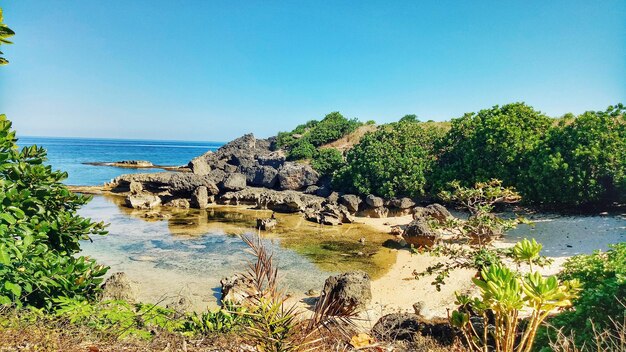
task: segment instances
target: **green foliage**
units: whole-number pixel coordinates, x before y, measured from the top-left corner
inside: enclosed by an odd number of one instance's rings
[[[573,335],[578,346],[594,339],[594,331],[612,330],[617,328],[616,323],[623,322],[626,318],[626,308],[624,299],[626,295],[626,242],[613,245],[607,252],[597,251],[590,255],[578,255],[567,260],[559,277],[564,280],[575,279],[580,281],[583,285],[583,290],[578,298],[574,302],[573,309],[561,313],[548,322],[556,329],[544,329],[542,336],[542,341],[548,341],[547,334],[554,335],[559,328],[566,336]]]
[[[3,13],[1,7],[0,10],[0,45],[5,44],[11,44],[13,43],[7,39],[11,37],[15,34],[7,25],[6,26],[3,22]],[[0,56],[0,65],[5,65],[9,63],[9,61],[5,59],[6,58]],[[0,51],[0,55],[3,55],[2,51]]]
[[[322,148],[316,153],[311,162],[311,166],[322,175],[332,175],[336,171],[340,169],[345,163],[342,153],[338,150],[333,148]]]
[[[80,249],[80,241],[89,239],[91,235],[105,235],[104,223],[96,223],[77,214],[78,208],[88,202],[90,198],[72,193],[60,182],[68,176],[43,164],[46,159],[46,150],[33,146],[17,150],[15,132],[11,130],[11,124],[4,115],[0,115],[0,284],[0,305],[32,305],[38,307],[52,308],[54,298],[67,297],[79,299],[89,299],[95,296],[107,268],[86,257],[76,256]]]
[[[522,103],[514,103],[482,110],[477,113],[467,113],[462,118],[452,120],[452,126],[446,137],[438,147],[439,158],[433,176],[434,190],[441,190],[445,185],[454,180],[458,180],[462,186],[468,186],[495,178],[503,180],[505,185],[518,185],[518,177],[521,171],[526,168],[524,156],[535,148],[543,135],[550,126],[552,120],[529,106]]]
[[[532,348],[538,328],[553,309],[571,306],[572,299],[577,297],[579,290],[579,283],[575,280],[560,282],[555,275],[545,278],[538,272],[530,273],[522,278],[519,274],[497,263],[481,270],[481,279],[473,279],[474,283],[480,290],[481,296],[473,299],[457,293],[457,303],[462,306],[452,313],[450,320],[451,324],[461,329],[470,348],[475,351],[487,351],[489,346],[497,351],[510,352],[529,352]],[[532,312],[526,324],[521,324],[520,314],[524,309]],[[488,324],[492,324],[494,328],[485,328]],[[521,339],[517,337],[521,331]],[[480,326],[475,323],[480,320]]]
[[[288,150],[288,159],[293,160],[310,159],[314,157],[316,153],[316,148],[325,144],[336,140],[352,132],[362,124],[355,119],[347,119],[338,112],[332,112],[324,117],[321,121],[312,120],[304,124],[297,126],[292,132],[279,132],[277,136],[276,146]]]
[[[584,204],[609,204],[613,202],[626,200],[626,121],[623,116],[626,109],[621,103],[614,107],[609,107],[606,111],[586,112],[576,117],[567,117],[561,120],[557,126],[553,127],[537,147],[528,154],[526,168],[518,187],[529,200],[550,204],[564,204],[572,206]]]
[[[338,172],[333,179],[333,183],[339,188],[362,195],[373,194],[388,198],[403,196],[416,197],[424,194],[426,185],[426,177],[434,160],[433,149],[436,140],[444,134],[440,129],[425,127],[420,123],[405,121],[383,126],[374,132],[365,134],[358,144],[353,147],[347,154],[347,165]]]
[[[289,160],[298,160],[309,159],[313,158],[317,154],[317,150],[314,145],[309,142],[308,138],[304,137],[296,140],[291,144],[291,149],[289,150],[288,157]]]
[[[496,216],[493,212],[495,205],[501,203],[515,203],[521,200],[520,195],[511,187],[502,187],[502,181],[495,179],[485,182],[478,182],[472,187],[462,187],[458,181],[449,182],[449,190],[440,192],[439,196],[442,200],[460,205],[471,214],[467,221],[457,221],[449,224],[448,229],[454,233],[460,238],[466,238],[470,239],[472,244],[479,244],[481,245],[489,243],[506,231],[514,228],[520,223],[526,223],[525,219],[517,217],[507,219]]]
[[[207,335],[213,333],[223,333],[240,330],[250,325],[249,310],[244,307],[229,306],[213,311],[207,311],[200,314],[194,312],[187,317],[183,324],[183,331],[190,332],[197,334]]]

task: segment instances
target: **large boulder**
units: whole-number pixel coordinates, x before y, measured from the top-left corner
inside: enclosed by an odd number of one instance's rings
[[[132,304],[132,303],[136,302],[138,293],[136,287],[124,272],[115,272],[102,284],[102,291],[100,294],[100,301],[113,300],[121,300],[126,301]]]
[[[430,226],[426,220],[422,218],[423,219],[417,219],[408,224],[404,231],[402,235],[403,239],[409,244],[419,247],[432,247],[439,239],[439,234],[434,230]]]
[[[342,311],[346,313],[354,311],[364,310],[372,298],[371,289],[371,281],[369,275],[362,271],[352,271],[338,275],[329,277],[325,282],[321,299],[328,299],[339,302]]]
[[[428,205],[427,207],[416,207],[412,209],[414,219],[429,219],[434,220],[441,224],[445,223],[448,219],[452,218],[451,213],[443,206],[437,203]]]
[[[205,175],[209,174],[214,167],[213,166],[217,159],[214,153],[210,151],[191,160],[187,166],[194,174],[199,175]]]
[[[411,208],[415,206],[415,202],[412,199],[404,197],[405,198],[394,198],[389,201],[389,206],[397,209],[401,209],[402,210]]]
[[[125,202],[126,206],[135,209],[151,209],[160,205],[161,201],[160,197],[152,194],[142,193],[140,194],[130,194],[125,198]]]
[[[222,184],[222,188],[226,191],[238,191],[246,188],[246,176],[240,173],[232,173],[227,175],[224,180]]]
[[[365,202],[366,200],[367,205],[368,205],[373,208],[379,208],[384,206],[384,199],[380,197],[375,196],[370,194],[370,195],[367,196]]]
[[[299,190],[311,185],[315,185],[318,181],[320,176],[310,165],[292,162],[286,162],[280,169],[278,173],[278,185],[281,190]]]
[[[280,150],[272,152],[266,154],[257,156],[257,161],[260,165],[264,166],[268,166],[276,169],[280,168],[285,162],[286,158],[284,151]]]
[[[252,167],[242,167],[238,168],[239,172],[243,173],[245,175],[247,183],[252,186],[255,186],[267,188],[274,188],[277,181],[278,172],[274,167],[268,166],[258,164]]]
[[[362,201],[361,198],[356,195],[350,194],[345,194],[340,197],[340,203],[346,207],[350,213],[354,214],[354,213],[358,212],[359,208],[360,205]]]

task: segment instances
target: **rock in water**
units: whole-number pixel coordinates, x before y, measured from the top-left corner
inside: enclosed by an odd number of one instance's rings
[[[131,194],[126,197],[125,202],[128,207],[135,209],[151,209],[161,204],[161,199],[157,196],[150,194]]]
[[[259,229],[264,231],[268,231],[273,229],[277,226],[277,222],[276,218],[272,217],[271,218],[263,219],[257,219],[257,229]]]
[[[137,298],[137,291],[133,284],[124,272],[115,272],[106,280],[102,286],[102,291],[100,297],[100,301],[111,300],[123,300],[132,304],[136,302]]]
[[[330,276],[326,281],[322,293],[322,297],[326,296],[333,301],[338,301],[343,307],[343,312],[348,313],[353,310],[357,311],[364,310],[372,298],[371,289],[371,281],[369,275],[362,271],[352,271],[334,276]]]
[[[196,188],[192,194],[190,204],[193,207],[199,209],[204,209],[208,207],[209,201],[209,197],[208,190],[206,186],[200,186]]]
[[[432,247],[439,238],[439,234],[431,228],[427,221],[423,217],[412,221],[406,228],[402,236],[405,241],[409,244],[419,247]]]

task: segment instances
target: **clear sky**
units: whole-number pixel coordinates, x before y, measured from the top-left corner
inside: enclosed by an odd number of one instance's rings
[[[346,116],[383,123],[393,121],[406,114],[416,113],[421,119],[445,120],[497,104],[523,101],[552,116],[602,109],[613,103],[626,102],[626,0],[579,1],[294,1],[194,1],[10,0],[2,2],[6,22],[16,33],[14,44],[1,47],[11,64],[0,69],[0,111],[8,114],[21,135],[68,136],[225,141],[249,131],[264,137],[311,119],[320,119],[330,111],[340,111]]]

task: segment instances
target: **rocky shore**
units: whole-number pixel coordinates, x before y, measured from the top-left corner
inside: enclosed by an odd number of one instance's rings
[[[363,198],[353,194],[346,194],[333,189],[328,178],[323,177],[308,164],[303,162],[288,161],[284,151],[276,147],[274,138],[258,139],[251,134],[247,134],[230,142],[214,152],[210,151],[191,160],[185,168],[186,173],[176,172],[144,173],[122,175],[105,185],[104,189],[113,193],[125,196],[128,208],[149,209],[161,206],[203,209],[212,204],[239,205],[248,205],[258,209],[267,209],[279,212],[301,213],[307,220],[326,225],[337,225],[353,222],[353,216],[377,218],[383,218],[424,212],[424,208],[416,207],[416,202],[410,198],[384,199],[371,195]]]

